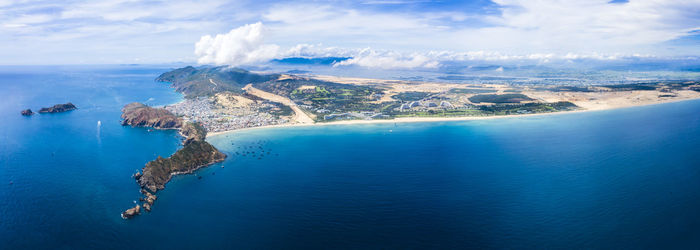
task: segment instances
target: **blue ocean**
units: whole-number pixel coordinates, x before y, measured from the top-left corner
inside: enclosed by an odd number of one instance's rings
[[[208,137],[210,142],[229,156],[227,160],[188,175],[176,176],[158,196],[152,211],[127,221],[119,216],[139,198],[139,187],[130,176],[153,158],[173,154],[181,144],[176,131],[156,131],[120,126],[120,108],[134,100],[156,106],[178,102],[184,97],[153,79],[170,66],[0,66],[0,249],[227,249],[312,249],[344,248],[359,249],[466,248],[700,248],[700,100],[603,111],[474,121],[320,126],[249,130]],[[70,101],[79,108],[67,113],[20,116],[20,111],[29,107],[33,110]]]

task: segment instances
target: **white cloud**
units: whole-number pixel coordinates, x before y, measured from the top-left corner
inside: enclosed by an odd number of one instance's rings
[[[224,3],[225,0],[215,0],[199,3],[188,0],[157,0],[151,1],[129,0],[115,0],[93,1],[80,0],[59,2],[55,1],[0,1],[0,19],[0,49],[1,53],[0,64],[59,64],[92,63],[158,63],[180,61],[195,62],[191,47],[203,34],[219,32],[230,25],[217,20],[223,10],[220,5],[225,4],[233,9],[236,3]]]
[[[502,7],[502,15],[489,17],[493,27],[461,31],[458,37],[468,41],[473,41],[475,46],[488,47],[489,42],[493,48],[505,48],[509,46],[531,52],[554,52],[575,51],[579,53],[589,53],[596,51],[611,53],[621,52],[628,53],[638,50],[648,50],[661,43],[681,37],[700,27],[700,1],[696,0],[681,1],[635,0],[622,4],[610,4],[608,0],[569,1],[547,0],[539,1],[519,0],[493,0]]]
[[[603,61],[608,60],[656,58],[655,56],[647,54],[625,54],[617,53],[613,54],[595,53],[580,54],[570,52],[565,54],[545,53],[517,54],[507,54],[499,52],[479,51],[460,52],[448,51],[436,51],[403,53],[390,50],[375,50],[368,48],[360,50],[333,48],[324,49],[313,46],[307,47],[309,45],[299,45],[292,49],[295,51],[300,47],[306,48],[304,55],[342,56],[351,58],[334,64],[334,66],[349,66],[351,65],[372,68],[390,69],[391,68],[433,68],[438,67],[447,62],[514,62],[514,61],[540,64],[547,63],[559,63],[563,61],[580,60],[586,60],[586,59]],[[329,51],[338,52],[342,54],[319,53],[319,51]]]
[[[361,51],[352,58],[334,64],[334,66],[341,66],[354,65],[372,68],[381,68],[385,69],[392,68],[435,68],[439,66],[439,62],[425,55],[417,53],[412,53],[408,55],[402,55],[401,53],[390,51],[378,51],[368,48]]]
[[[370,46],[376,49],[426,51],[442,49],[456,51],[496,51],[509,54],[565,54],[571,51],[581,54],[604,53],[610,54],[619,53],[647,53],[667,55],[698,53],[698,49],[674,49],[662,43],[688,35],[691,31],[700,29],[700,0],[679,1],[635,0],[622,4],[610,4],[608,0],[573,1],[553,0],[494,0],[501,12],[491,13],[461,13],[455,10],[445,10],[434,12],[379,12],[363,9],[312,5],[284,4],[273,5],[262,17],[275,32],[270,38],[281,45],[292,46],[289,42],[317,43],[321,42],[349,48],[360,48]],[[463,25],[465,20],[479,20],[479,25]]]
[[[210,64],[236,66],[268,61],[278,55],[279,45],[264,44],[264,28],[262,22],[252,24],[249,24],[236,28],[225,34],[219,34],[214,37],[208,35],[201,37],[199,41],[195,44],[195,54],[198,58],[198,63],[203,64]]]
[[[225,3],[221,0],[215,0],[199,2],[195,2],[184,0],[161,1],[163,0],[153,1],[113,0],[104,0],[102,1],[90,1],[80,2],[72,6],[61,13],[62,18],[99,18],[110,21],[132,21],[145,18],[160,19],[184,19],[198,17],[213,13],[211,12]]]
[[[381,49],[394,49],[405,46],[406,48],[417,49],[414,45],[426,41],[422,38],[430,37],[430,34],[442,28],[427,24],[431,21],[422,15],[398,14],[365,11],[349,8],[321,5],[275,4],[262,17],[272,32],[270,39],[282,45],[291,46],[301,43],[315,44],[320,42],[348,48],[381,47]]]

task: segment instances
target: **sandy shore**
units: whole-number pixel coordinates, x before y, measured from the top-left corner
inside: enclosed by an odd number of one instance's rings
[[[318,123],[299,123],[254,127],[218,132],[211,132],[207,135],[213,137],[224,135],[231,134],[238,132],[262,129],[267,129],[293,127],[318,126],[349,125],[371,124],[390,123],[402,123],[425,122],[465,121],[476,120],[499,119],[512,118],[535,117],[565,114],[571,114],[585,112],[592,112],[608,110],[628,108],[654,105],[678,102],[694,100],[698,100],[699,98],[688,98],[690,99],[670,100],[653,103],[643,103],[631,105],[613,106],[608,106],[605,108],[587,109],[583,109],[568,111],[546,113],[526,114],[490,116],[447,117],[414,117],[398,118],[387,120],[353,120]]]

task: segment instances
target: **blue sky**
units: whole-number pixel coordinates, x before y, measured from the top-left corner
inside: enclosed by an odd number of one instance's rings
[[[345,1],[153,1],[106,0],[102,1],[16,1],[0,0],[0,64],[73,64],[197,62],[211,64],[253,64],[276,58],[295,56],[347,56],[355,58],[344,64],[371,67],[434,67],[439,61],[480,60],[537,60],[590,58],[604,60],[634,57],[700,57],[700,0],[672,1],[644,0],[619,1],[599,0],[575,1],[551,0],[436,1],[373,0],[351,2]]]

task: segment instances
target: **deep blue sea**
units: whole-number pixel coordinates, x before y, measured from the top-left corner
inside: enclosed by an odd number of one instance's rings
[[[120,107],[135,100],[157,106],[181,101],[182,96],[154,78],[168,67],[124,66],[2,67],[0,74],[0,249],[59,249],[204,249],[379,248],[383,249],[432,248],[700,248],[700,100],[605,111],[477,121],[326,126],[252,130],[210,137],[209,141],[230,156],[225,162],[173,179],[159,195],[152,211],[128,221],[118,215],[139,197],[137,183],[129,176],[158,155],[169,156],[180,146],[176,131],[157,131],[119,126]],[[71,101],[80,109],[68,113],[21,116],[19,111]]]

